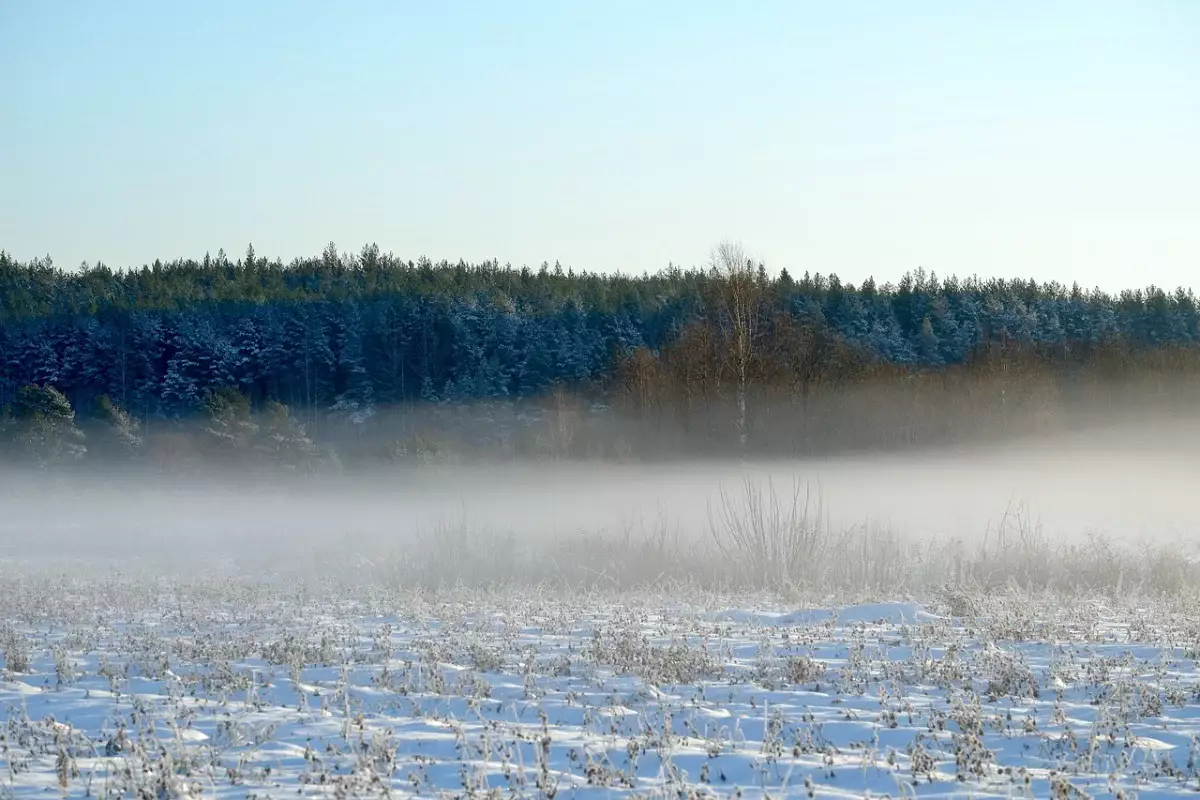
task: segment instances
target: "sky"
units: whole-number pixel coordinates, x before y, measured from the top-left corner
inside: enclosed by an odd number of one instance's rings
[[[871,274],[883,283],[919,266],[942,275],[1024,277],[1109,288],[1200,283],[1200,0],[847,1],[759,0],[740,4],[676,0],[463,2],[256,0],[58,2],[0,0],[0,247],[22,260],[49,254],[63,268],[101,261],[116,268],[253,247],[270,258],[318,254],[329,240],[351,252],[372,241],[402,257],[562,265],[584,270],[638,272],[702,264],[719,240],[736,239],[773,269],[833,273],[856,283]]]

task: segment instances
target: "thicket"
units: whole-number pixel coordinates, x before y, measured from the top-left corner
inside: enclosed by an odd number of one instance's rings
[[[0,400],[5,458],[62,464],[118,457],[177,467],[212,458],[307,468],[378,459],[446,458],[454,455],[630,457],[744,453],[795,455],[956,441],[965,436],[1040,432],[1124,407],[1132,398],[1188,414],[1200,397],[1200,312],[1191,290],[1134,289],[1115,295],[1047,282],[943,278],[917,270],[894,284],[846,284],[832,274],[772,275],[735,245],[719,245],[709,266],[639,276],[581,273],[546,264],[537,269],[401,260],[371,245],[352,255],[329,245],[320,257],[270,262],[249,250],[237,261],[223,254],[117,271],[101,264],[62,271],[47,258],[23,263],[0,251]]]

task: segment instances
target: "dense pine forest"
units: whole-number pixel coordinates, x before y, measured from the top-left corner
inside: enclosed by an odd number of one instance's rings
[[[252,246],[236,261],[224,254],[120,270],[98,265],[63,271],[46,258],[23,263],[0,251],[0,404],[4,463],[79,464],[118,460],[186,470],[209,459],[329,470],[366,463],[475,456],[625,458],[746,454],[788,456],[941,443],[982,436],[1033,433],[1123,406],[1133,393],[1167,411],[1187,413],[1198,398],[1200,312],[1191,290],[1134,289],[1119,294],[1027,281],[943,278],[917,270],[894,284],[845,284],[834,275],[772,273],[729,243],[716,247],[710,265],[640,276],[580,273],[543,263],[539,268],[402,260],[371,245],[349,255],[330,244],[320,256],[283,263],[258,257]]]

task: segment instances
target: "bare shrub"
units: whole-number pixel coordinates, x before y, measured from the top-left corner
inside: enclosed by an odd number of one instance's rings
[[[819,490],[814,494],[810,487],[797,483],[790,498],[781,498],[769,478],[765,488],[749,479],[736,496],[721,489],[718,506],[709,505],[709,528],[712,541],[745,583],[763,588],[781,589],[795,585],[811,574],[820,549],[830,533]]]

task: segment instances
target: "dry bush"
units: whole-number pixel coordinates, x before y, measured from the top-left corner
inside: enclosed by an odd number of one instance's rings
[[[819,559],[819,549],[829,542],[829,529],[819,491],[815,495],[810,488],[796,484],[790,498],[783,498],[776,492],[773,482],[768,480],[765,488],[751,480],[746,480],[740,494],[735,496],[722,490],[718,506],[709,506],[709,530],[712,541],[742,582],[767,588],[785,588],[804,582]]]

